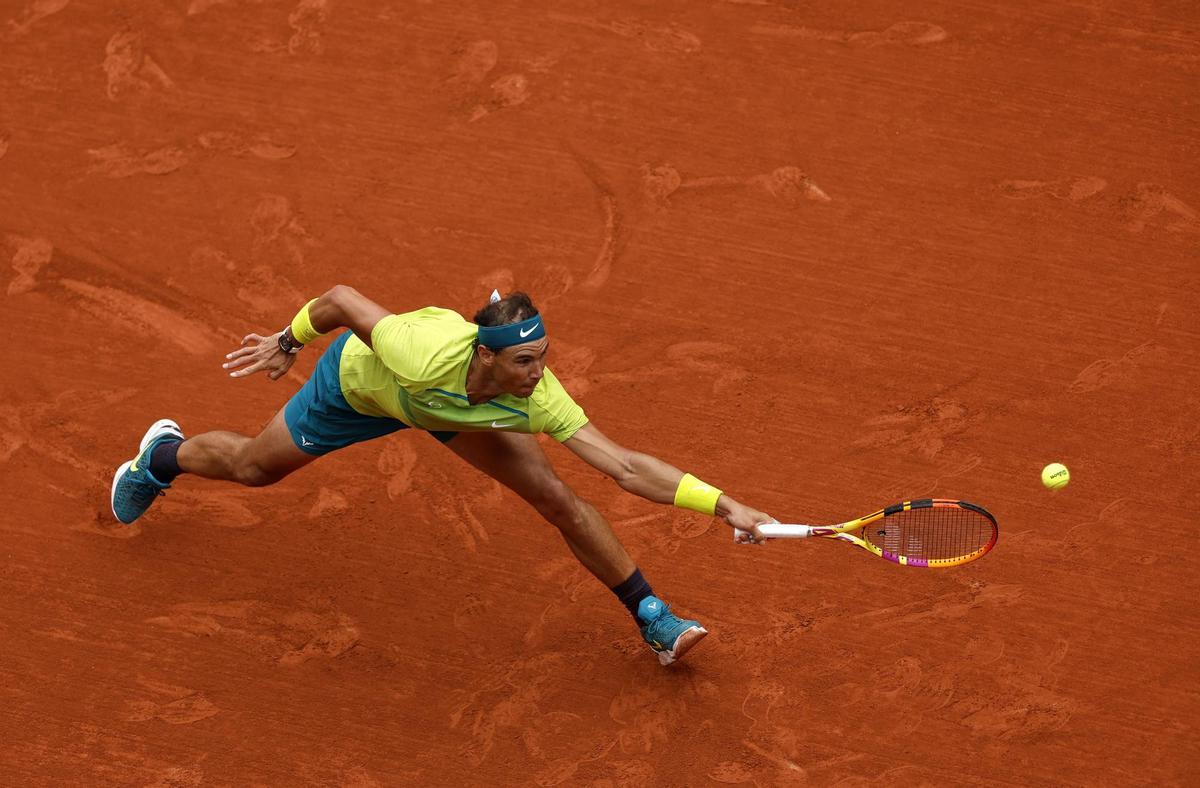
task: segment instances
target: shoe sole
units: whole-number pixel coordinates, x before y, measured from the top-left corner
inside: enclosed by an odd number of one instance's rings
[[[162,433],[173,433],[183,440],[184,436],[178,424],[170,419],[160,419],[151,425],[141,440],[138,452],[134,459],[125,462],[118,468],[113,478],[110,490],[110,508],[115,519],[126,525],[133,523],[125,523],[117,514],[115,510],[115,494],[118,481],[125,472],[132,464],[136,458],[140,457],[150,443]]]
[[[688,629],[677,638],[674,649],[670,651],[656,652],[660,662],[664,666],[669,665],[683,657],[687,652],[701,641],[709,633],[703,627],[697,626]]]

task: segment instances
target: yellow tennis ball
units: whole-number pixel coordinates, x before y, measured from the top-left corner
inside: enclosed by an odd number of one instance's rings
[[[1059,489],[1065,487],[1068,483],[1070,479],[1070,473],[1066,466],[1060,463],[1052,463],[1045,466],[1041,473],[1041,479],[1044,486],[1049,489]]]

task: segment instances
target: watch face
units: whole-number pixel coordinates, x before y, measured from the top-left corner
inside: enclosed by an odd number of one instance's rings
[[[293,342],[285,331],[279,336],[279,345],[282,350],[287,353],[292,354],[298,353],[303,346]]]

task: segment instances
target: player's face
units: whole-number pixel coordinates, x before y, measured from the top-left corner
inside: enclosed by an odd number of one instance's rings
[[[496,381],[505,392],[520,397],[529,397],[540,381],[544,373],[549,344],[548,338],[544,337],[538,341],[506,348],[497,355],[494,374]]]

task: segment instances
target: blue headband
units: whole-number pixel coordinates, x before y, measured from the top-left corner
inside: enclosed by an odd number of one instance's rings
[[[478,326],[478,341],[480,345],[496,350],[512,346],[533,342],[544,337],[546,333],[541,315],[536,316],[520,322],[497,326]]]

